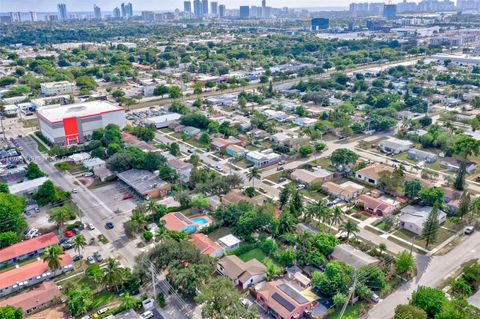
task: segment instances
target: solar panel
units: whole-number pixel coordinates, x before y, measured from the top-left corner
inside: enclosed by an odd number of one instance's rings
[[[275,300],[280,304],[286,309],[290,312],[294,310],[295,308],[296,307],[283,297],[277,293],[273,293],[272,298]]]
[[[287,284],[281,284],[276,287],[286,294],[293,299],[299,304],[309,303],[308,302],[308,300],[298,292],[290,286]]]
[[[190,225],[194,223],[193,222],[185,216],[182,214],[177,212],[176,214],[175,212],[175,216],[179,219]]]

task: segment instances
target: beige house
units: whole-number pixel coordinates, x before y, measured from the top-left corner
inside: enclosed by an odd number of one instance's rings
[[[359,170],[356,172],[355,177],[360,180],[366,183],[377,186],[381,176],[379,175],[383,172],[393,172],[393,168],[385,165],[384,164],[376,163]]]
[[[260,282],[266,280],[266,275],[267,269],[265,265],[260,262],[256,259],[249,260],[247,263],[243,261],[238,257],[234,255],[230,255],[222,258],[217,262],[217,271],[223,276],[232,280],[234,284],[239,286],[243,289],[246,289],[251,286],[255,285]]]
[[[297,182],[305,184],[308,186],[311,186],[315,184],[321,184],[333,180],[334,173],[321,168],[317,168],[312,170],[300,169],[296,169],[290,174],[291,179]]]
[[[323,184],[322,188],[331,195],[342,200],[349,201],[355,198],[360,195],[364,191],[364,187],[360,185],[350,181],[345,182],[341,184],[337,184],[330,181]]]

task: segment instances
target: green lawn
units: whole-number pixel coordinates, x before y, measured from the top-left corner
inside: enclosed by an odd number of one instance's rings
[[[94,295],[92,307],[91,308],[95,310],[99,309],[112,302],[115,301],[116,297],[117,297],[114,293],[108,292],[103,292]]]
[[[246,262],[250,260],[255,258],[261,262],[262,261],[267,257],[264,252],[260,249],[259,248],[255,248],[255,249],[249,251],[237,257]]]
[[[36,136],[32,134],[31,136],[35,142],[36,142],[38,147],[38,151],[42,153],[48,153],[48,148],[42,143],[40,141]]]
[[[409,241],[412,242],[415,236],[415,240],[414,243],[415,244],[421,247],[425,247],[426,242],[418,236],[413,233],[409,231],[404,229],[401,229],[393,233],[395,235],[401,238]],[[430,244],[429,249],[433,248],[437,245],[441,243],[446,240],[453,235],[454,235],[454,232],[452,232],[446,229],[440,228],[438,232],[437,240],[433,243]]]
[[[360,318],[362,309],[365,309],[365,314],[367,310],[365,306],[363,303],[358,303],[356,304],[347,306],[347,307],[342,318],[343,319],[353,319]],[[341,310],[335,311],[332,314],[327,316],[328,319],[340,319]]]

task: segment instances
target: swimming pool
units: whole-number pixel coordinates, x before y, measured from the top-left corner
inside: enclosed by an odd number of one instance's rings
[[[200,226],[204,226],[210,222],[205,218],[199,217],[195,217],[191,219],[194,223]]]

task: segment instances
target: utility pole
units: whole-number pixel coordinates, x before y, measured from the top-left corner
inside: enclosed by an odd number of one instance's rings
[[[347,306],[350,300],[354,295],[355,290],[357,282],[357,273],[355,270],[354,275],[354,281],[349,293],[349,295],[344,305],[343,304],[342,310],[340,314],[339,319],[342,319]]]

